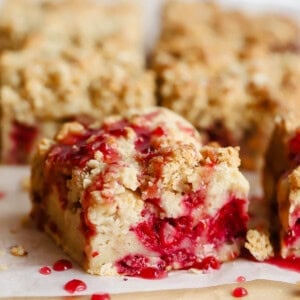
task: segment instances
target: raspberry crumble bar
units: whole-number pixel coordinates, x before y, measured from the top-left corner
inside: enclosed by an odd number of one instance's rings
[[[300,130],[299,119],[291,115],[289,118],[277,120],[276,127],[273,134],[269,148],[266,154],[266,163],[264,171],[264,183],[266,198],[269,202],[276,201],[277,209],[276,221],[273,221],[273,224],[279,223],[277,226],[280,232],[280,253],[283,258],[291,257],[300,257]]]
[[[1,159],[3,163],[18,164],[28,163],[33,149],[40,137],[52,137],[60,125],[65,122],[80,119],[89,122],[95,118],[99,120],[108,115],[121,113],[131,108],[143,108],[155,105],[153,73],[144,70],[144,60],[141,15],[137,4],[129,1],[116,4],[106,4],[83,0],[43,1],[27,0],[8,1],[2,10],[3,18],[0,18],[0,45],[1,51],[0,64],[1,80],[0,84],[1,102]]]
[[[239,145],[241,149],[242,166],[251,169],[261,169],[263,162],[263,155],[265,151],[274,126],[274,117],[278,114],[284,114],[289,108],[289,103],[295,103],[296,109],[300,91],[299,83],[300,78],[299,29],[297,23],[282,16],[269,14],[255,15],[250,15],[240,12],[224,9],[213,3],[189,1],[168,1],[163,12],[163,24],[161,36],[155,48],[152,60],[152,68],[156,72],[158,80],[158,93],[161,105],[169,108],[185,117],[199,130],[207,136],[207,140],[216,140],[223,146],[232,145]]]
[[[66,123],[57,134],[54,140],[45,139],[40,142],[32,164],[31,182],[32,216],[38,226],[50,235],[71,257],[82,265],[86,271],[93,274],[138,276],[147,278],[162,277],[168,270],[197,268],[201,269],[218,268],[220,263],[237,257],[244,242],[248,218],[247,211],[248,203],[247,196],[249,187],[247,181],[238,169],[240,162],[237,149],[232,147],[222,148],[216,145],[203,146],[199,135],[192,125],[174,113],[162,108],[154,108],[141,111],[132,111],[124,115],[106,118],[101,124],[86,125],[76,122]]]

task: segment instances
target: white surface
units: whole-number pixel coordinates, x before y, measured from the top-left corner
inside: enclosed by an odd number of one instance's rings
[[[126,281],[121,278],[103,277],[88,275],[75,264],[72,269],[62,272],[53,272],[49,275],[42,275],[38,272],[41,266],[52,266],[56,260],[67,257],[50,239],[31,225],[24,226],[21,223],[30,211],[30,203],[26,192],[21,190],[21,181],[30,174],[27,168],[16,168],[0,167],[0,191],[6,193],[5,197],[0,199],[0,253],[0,268],[6,266],[7,270],[0,271],[0,297],[17,296],[59,296],[68,295],[63,288],[64,284],[68,281],[75,278],[85,281],[88,287],[87,291],[77,294],[89,294],[102,292],[117,293],[168,289],[195,288],[234,282],[239,275],[245,276],[247,280],[262,279],[267,279],[294,283],[300,280],[300,274],[295,272],[283,270],[271,265],[250,262],[240,259],[230,263],[223,264],[220,270],[210,272],[206,274],[194,274],[183,271],[171,273],[168,278],[157,280],[147,280],[135,278],[130,278]],[[10,246],[21,245],[28,251],[28,255],[24,257],[15,257],[10,254]]]

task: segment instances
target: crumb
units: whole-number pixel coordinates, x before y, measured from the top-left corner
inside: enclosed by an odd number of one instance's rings
[[[194,268],[192,268],[188,270],[189,273],[196,274],[203,274],[203,270],[201,270]]]
[[[9,230],[11,234],[16,234],[18,232],[18,228],[14,227],[13,228],[9,228],[11,229]]]
[[[8,269],[7,265],[4,264],[0,264],[0,271],[4,271]]]
[[[21,180],[21,190],[24,191],[29,191],[30,189],[30,177],[27,176],[25,177]]]
[[[25,228],[26,228],[30,227],[31,221],[30,217],[26,215],[21,219],[21,220],[20,222],[22,227]]]
[[[250,252],[258,261],[262,261],[274,256],[274,253],[272,245],[270,241],[270,238],[269,233],[252,229],[247,232],[245,247],[245,248],[249,250]]]
[[[123,278],[123,281],[128,281],[128,278],[124,277],[126,278]]]
[[[23,256],[27,256],[28,253],[22,245],[15,245],[17,246],[12,246],[10,249],[10,253],[14,256],[19,256],[19,257]]]

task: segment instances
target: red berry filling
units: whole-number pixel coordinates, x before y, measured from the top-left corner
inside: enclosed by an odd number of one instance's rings
[[[136,234],[141,243],[149,250],[157,253],[158,258],[158,262],[153,264],[148,259],[141,255],[127,256],[119,261],[117,265],[119,273],[131,276],[141,276],[141,272],[146,268],[152,267],[158,270],[164,270],[169,267],[177,269],[181,269],[196,268],[205,270],[210,268],[215,269],[219,268],[220,264],[218,260],[212,256],[201,258],[197,256],[197,249],[205,244],[212,244],[216,250],[225,243],[231,243],[237,240],[242,240],[245,236],[248,217],[245,212],[246,200],[238,199],[233,197],[230,201],[221,208],[215,216],[211,217],[205,217],[197,221],[190,215],[177,218],[159,218],[157,214],[146,209],[142,213],[145,220],[132,229]],[[200,203],[204,202],[202,193]]]
[[[38,131],[37,127],[25,125],[15,121],[12,125],[12,129],[10,133],[11,148],[9,155],[6,159],[6,163],[20,164],[24,164],[28,163],[29,157],[32,152],[35,143],[38,135]]]
[[[287,232],[284,238],[284,241],[286,245],[290,245],[291,246],[296,243],[297,240],[300,239],[300,217],[295,223],[295,225],[287,231]]]
[[[288,158],[290,162],[292,167],[295,167],[299,165],[300,163],[300,134],[297,132],[290,140],[288,146]]]

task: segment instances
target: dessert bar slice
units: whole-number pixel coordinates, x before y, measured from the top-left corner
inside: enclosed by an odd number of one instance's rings
[[[215,4],[203,2],[169,1],[165,7],[163,15],[163,26],[161,36],[155,48],[152,60],[152,67],[156,72],[158,80],[158,93],[161,105],[169,108],[185,117],[199,130],[206,135],[207,140],[216,140],[222,145],[239,145],[241,149],[242,166],[251,169],[261,169],[263,162],[263,156],[273,129],[275,116],[296,109],[300,92],[298,82],[300,78],[299,67],[300,63],[299,46],[299,29],[296,23],[282,16],[265,14],[261,15],[249,15],[239,12],[223,9]],[[188,23],[185,16],[189,16]]]
[[[265,178],[264,183],[266,196],[269,201],[276,200],[277,206],[277,220],[280,232],[280,253],[283,258],[293,256],[300,257],[300,125],[297,118],[290,116],[289,118],[276,120],[277,122],[268,151],[266,155]]]
[[[27,163],[31,156],[32,150],[40,136],[52,137],[62,122],[79,119],[88,122],[94,118],[100,120],[109,114],[122,112],[132,108],[141,108],[155,105],[154,92],[154,84],[151,72],[146,72],[141,69],[131,70],[119,62],[109,60],[96,51],[80,49],[55,49],[46,47],[36,50],[26,49],[16,52],[8,52],[2,55],[0,60],[1,78],[1,110],[2,114],[1,123],[1,138],[2,142],[1,157],[3,162],[17,164]]]
[[[150,278],[163,276],[167,270],[195,268],[199,269],[218,268],[221,262],[231,260],[238,256],[246,234],[247,212],[248,183],[238,169],[240,162],[237,149],[214,146],[203,146],[198,133],[191,125],[179,116],[163,108],[154,108],[141,111],[133,111],[122,117],[118,116],[106,118],[102,123],[88,126],[75,122],[65,124],[53,140],[45,139],[39,145],[32,164],[31,182],[32,216],[40,228],[47,232],[69,255],[83,266],[86,271],[93,274],[108,275],[117,274]]]

